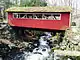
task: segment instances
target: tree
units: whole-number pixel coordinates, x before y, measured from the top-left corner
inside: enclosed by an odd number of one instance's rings
[[[13,5],[12,1],[11,3],[10,0],[0,0],[1,3],[0,4],[6,8],[8,8]]]

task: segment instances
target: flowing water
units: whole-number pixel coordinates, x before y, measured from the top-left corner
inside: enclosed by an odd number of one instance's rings
[[[30,43],[29,47],[24,51],[19,52],[15,52],[9,53],[6,57],[5,55],[5,59],[3,55],[3,60],[60,60],[60,55],[56,55],[53,51],[53,53],[51,53],[51,41],[49,39],[53,36],[51,34],[46,32],[44,36],[40,36],[40,40],[39,38],[38,43],[37,42],[31,45]],[[2,60],[2,58],[0,58],[0,60]],[[34,47],[33,48],[33,46],[34,46]],[[66,58],[66,60],[67,60],[67,59]],[[68,60],[69,60],[69,59],[68,58]]]
[[[35,46],[34,49],[32,45],[31,46],[30,44],[28,49],[30,50],[26,50],[21,52],[13,52],[8,54],[8,56],[7,56],[2,60],[51,60],[52,58],[51,53],[50,55],[50,51],[51,51],[49,38],[51,37],[51,34],[46,32],[45,34],[47,34],[45,36],[41,36],[39,40],[37,41],[40,43],[36,43],[32,44]]]

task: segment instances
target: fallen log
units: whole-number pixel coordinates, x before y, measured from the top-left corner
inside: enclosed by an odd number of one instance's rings
[[[4,39],[0,39],[0,43],[8,44],[11,45],[12,43],[8,40]]]
[[[55,53],[59,55],[68,56],[80,56],[80,51],[75,51],[63,50],[65,51],[61,50],[54,50],[54,54]]]

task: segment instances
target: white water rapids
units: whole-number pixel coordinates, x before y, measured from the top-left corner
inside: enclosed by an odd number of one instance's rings
[[[51,47],[50,43],[51,45],[50,40],[51,36],[52,37],[51,33],[47,32],[45,32],[45,35],[41,36],[40,37],[38,41],[38,43],[32,43],[34,44],[27,46],[30,47],[26,50],[22,52],[16,52],[18,53],[14,52],[9,54],[8,57],[7,57],[4,59],[0,59],[1,60],[61,60],[60,57],[60,55],[58,55],[53,52],[51,54]],[[72,60],[68,58],[68,59],[65,60]],[[32,47],[35,46],[34,48]],[[4,58],[4,57],[3,56],[3,58]]]
[[[38,47],[38,48],[33,49],[33,52],[28,54],[28,55],[25,56],[25,60],[48,60],[50,56],[50,52],[51,50],[49,44],[50,43],[46,41],[50,38],[48,37],[51,37],[51,34],[47,34],[46,32],[46,36],[41,36],[39,40],[40,44]],[[24,54],[25,54],[25,53],[24,52]]]

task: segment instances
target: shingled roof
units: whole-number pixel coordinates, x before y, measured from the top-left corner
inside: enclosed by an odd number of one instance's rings
[[[50,6],[52,7],[12,7],[6,10],[6,12],[71,12],[72,11],[71,7],[67,6],[69,7],[59,7],[61,6],[56,7]]]

